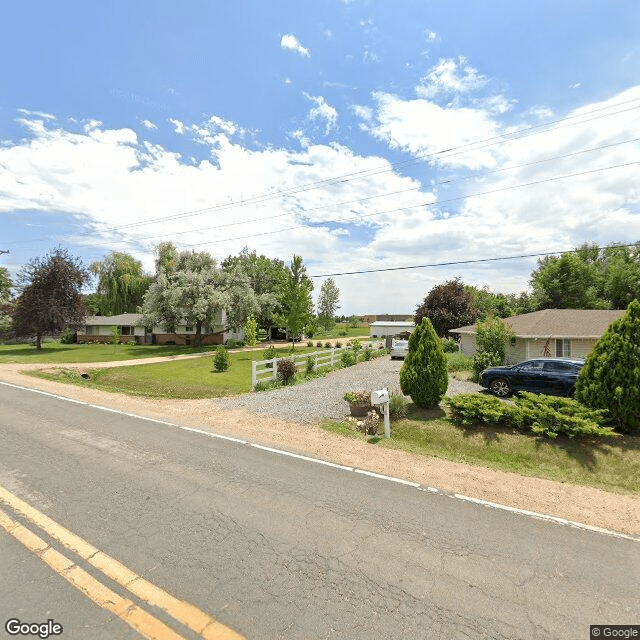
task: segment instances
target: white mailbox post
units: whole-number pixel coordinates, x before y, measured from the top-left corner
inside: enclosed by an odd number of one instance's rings
[[[391,434],[390,431],[389,406],[389,396],[388,389],[384,387],[384,389],[371,392],[371,403],[375,406],[382,406],[383,410],[384,422],[385,437],[389,439]]]

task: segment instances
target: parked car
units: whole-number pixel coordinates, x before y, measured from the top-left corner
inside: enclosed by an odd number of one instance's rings
[[[579,372],[584,364],[584,360],[559,358],[538,358],[519,363],[515,365],[489,368],[482,371],[480,375],[479,384],[488,389],[498,397],[506,397],[515,391],[524,391],[573,397],[576,382]]]
[[[400,359],[404,359],[408,351],[408,340],[402,339],[393,339],[391,344],[390,355],[392,360],[397,358]]]

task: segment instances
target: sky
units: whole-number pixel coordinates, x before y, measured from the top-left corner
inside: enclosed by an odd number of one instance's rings
[[[14,274],[31,259],[63,246],[88,265],[114,251],[128,251],[153,273],[155,245],[169,239],[181,250],[206,251],[221,261],[245,248],[289,263],[294,254],[301,255],[317,292],[330,274],[341,292],[339,314],[412,313],[434,285],[453,279],[506,294],[527,290],[537,257],[479,262],[474,261],[570,250],[584,243],[630,243],[640,240],[640,8],[637,0],[533,0],[529,2],[458,0],[315,0],[164,1],[35,2],[3,6],[3,36],[0,40],[0,245],[0,264]]]

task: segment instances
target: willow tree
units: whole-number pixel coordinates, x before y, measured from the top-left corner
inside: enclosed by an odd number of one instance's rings
[[[129,254],[120,252],[111,252],[104,260],[92,263],[89,270],[98,278],[97,293],[100,297],[99,306],[101,315],[114,315],[135,312],[142,303],[144,296],[152,281],[152,277],[144,273],[142,263]]]

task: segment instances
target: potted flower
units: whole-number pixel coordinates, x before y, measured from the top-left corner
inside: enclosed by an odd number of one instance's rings
[[[350,414],[355,417],[364,417],[371,408],[371,395],[370,391],[363,390],[359,391],[351,391],[344,393],[343,399],[349,403],[350,409]]]

